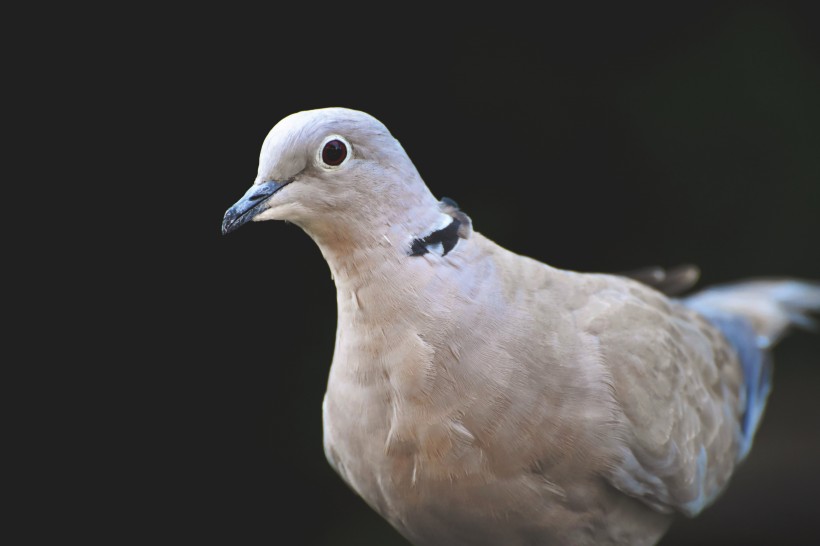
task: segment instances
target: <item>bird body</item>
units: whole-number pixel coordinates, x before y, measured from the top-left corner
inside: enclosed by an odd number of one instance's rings
[[[263,146],[257,180],[242,200],[226,213],[222,231],[229,232],[250,220],[283,219],[298,224],[315,240],[330,267],[337,289],[338,322],[335,348],[323,407],[324,447],[328,461],[353,490],[414,544],[655,544],[678,512],[693,517],[717,497],[750,447],[770,386],[769,348],[791,324],[807,324],[807,311],[820,309],[820,286],[798,281],[758,281],[718,287],[685,299],[671,298],[644,283],[623,276],[573,272],[552,267],[501,247],[472,229],[472,220],[451,201],[434,198],[400,145],[379,121],[361,112],[337,108],[296,113],[274,127]]]

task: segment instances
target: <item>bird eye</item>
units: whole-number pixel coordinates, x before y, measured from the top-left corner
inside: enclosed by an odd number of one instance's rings
[[[347,147],[344,142],[338,139],[334,139],[325,143],[321,153],[322,161],[329,166],[338,166],[344,161],[347,155]]]

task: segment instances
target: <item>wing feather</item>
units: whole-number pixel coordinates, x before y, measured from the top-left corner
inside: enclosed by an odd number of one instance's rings
[[[714,500],[726,484],[736,464],[743,404],[741,398],[742,372],[735,353],[715,328],[700,316],[673,300],[636,282],[612,276],[601,276],[595,281],[603,285],[595,297],[608,301],[607,305],[587,314],[580,310],[580,325],[598,338],[604,361],[612,378],[615,400],[621,413],[622,434],[619,459],[612,467],[607,478],[613,486],[663,512],[677,511],[693,516]]]

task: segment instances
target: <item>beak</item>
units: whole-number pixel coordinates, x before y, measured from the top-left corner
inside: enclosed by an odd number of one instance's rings
[[[264,205],[270,197],[293,180],[292,179],[284,181],[267,181],[260,184],[253,185],[237,203],[227,210],[224,216],[222,226],[222,234],[226,235],[250,221],[258,214],[264,210]]]

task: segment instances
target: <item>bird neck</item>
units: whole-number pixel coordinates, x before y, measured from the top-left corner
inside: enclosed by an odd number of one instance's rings
[[[332,276],[338,288],[351,288],[369,284],[378,279],[386,281],[385,269],[397,268],[398,259],[401,254],[396,242],[392,241],[386,233],[363,232],[353,233],[347,230],[309,233],[319,247],[331,271]]]
[[[402,196],[398,202],[405,204],[400,210],[390,209],[383,210],[375,209],[335,214],[332,222],[301,225],[320,248],[338,288],[358,289],[363,286],[375,286],[388,289],[407,284],[408,277],[412,277],[414,267],[412,253],[413,241],[428,234],[441,224],[441,211],[437,200],[427,192],[421,195]]]

